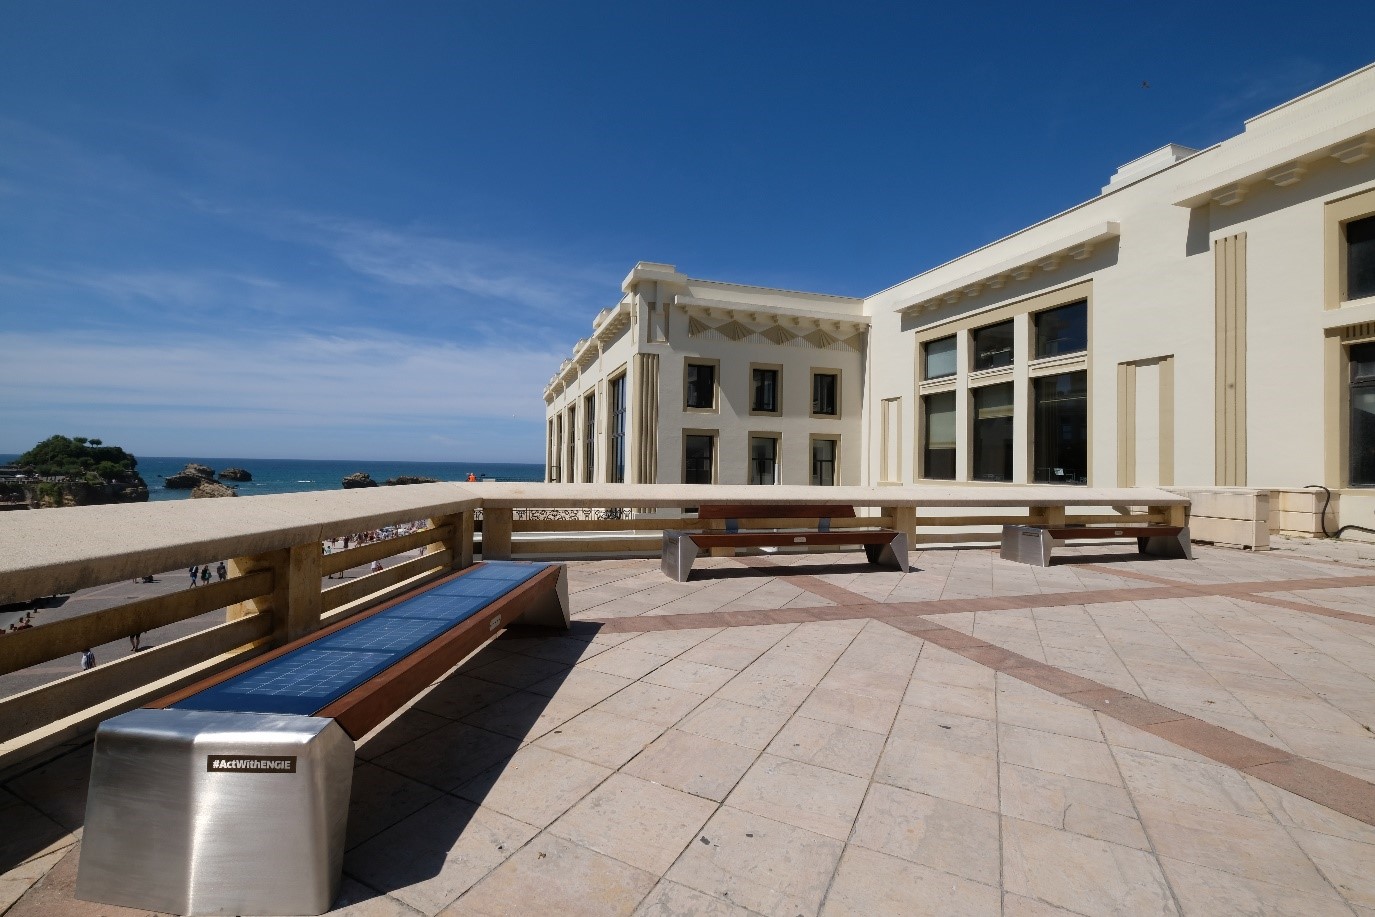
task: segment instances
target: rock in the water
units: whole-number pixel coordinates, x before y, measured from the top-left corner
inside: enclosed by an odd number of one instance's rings
[[[203,481],[194,487],[190,496],[194,499],[199,498],[235,497],[239,495],[230,487],[216,481]]]
[[[244,482],[253,480],[252,475],[249,471],[241,468],[226,468],[218,473],[218,477],[222,480],[240,481]]]
[[[341,482],[342,486],[347,489],[370,487],[375,487],[379,484],[366,472],[357,472],[344,477]]]
[[[197,463],[188,463],[182,471],[164,478],[164,487],[170,489],[194,489],[199,483],[214,481],[215,471],[210,467]]]
[[[408,485],[415,484],[438,483],[437,479],[428,477],[404,475],[388,479],[383,482],[385,486]]]

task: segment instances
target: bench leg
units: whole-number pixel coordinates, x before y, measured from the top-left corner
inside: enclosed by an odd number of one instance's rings
[[[661,570],[667,576],[677,582],[687,582],[690,575],[692,565],[699,554],[699,548],[689,535],[676,531],[664,531],[661,552]]]
[[[538,604],[525,611],[515,623],[525,625],[557,628],[565,630],[570,628],[571,622],[567,565],[562,563],[556,565],[558,572],[557,583],[554,592],[541,598]]]
[[[1001,559],[1043,567],[1049,567],[1053,541],[1047,529],[1031,526],[1005,524],[1003,528],[1000,552]]]
[[[1193,559],[1188,527],[1184,526],[1177,536],[1158,536],[1137,540],[1145,543],[1142,552],[1149,555],[1180,559]]]
[[[899,532],[895,534],[892,540],[886,544],[864,544],[865,553],[869,563],[873,564],[899,568],[903,573],[909,572],[909,552],[907,538],[904,533]]]

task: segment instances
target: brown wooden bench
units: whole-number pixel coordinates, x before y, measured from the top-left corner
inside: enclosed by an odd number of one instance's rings
[[[1111,539],[1136,538],[1139,553],[1175,558],[1192,559],[1192,554],[1188,526],[1155,525],[1091,526],[1003,525],[1000,553],[1002,559],[1045,567],[1050,565],[1051,552],[1055,542],[1071,539]]]
[[[568,629],[567,576],[563,564],[480,563],[439,579],[102,724],[97,732],[76,895],[85,900],[163,912],[320,914],[327,910],[339,891],[356,741],[377,727],[464,658],[515,623]]]
[[[664,531],[660,566],[666,575],[679,582],[688,581],[693,563],[701,551],[716,548],[862,545],[870,563],[896,566],[904,572],[908,570],[908,541],[905,533],[882,528],[831,528],[831,519],[856,519],[854,506],[833,504],[791,505],[714,504],[700,506],[698,520],[724,520],[724,530],[686,531]],[[815,528],[792,527],[787,524],[793,520],[816,520]]]

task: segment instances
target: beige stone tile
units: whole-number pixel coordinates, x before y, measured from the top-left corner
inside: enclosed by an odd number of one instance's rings
[[[868,780],[765,753],[754,764],[727,798],[726,805],[844,841],[849,834],[865,795]]]
[[[666,786],[719,802],[724,800],[758,756],[758,751],[715,739],[671,729],[658,739],[621,770],[625,773]]]
[[[1120,787],[1122,780],[1107,744],[1015,726],[1000,725],[998,729],[1000,758],[1008,763]]]
[[[901,737],[895,735],[889,739],[875,772],[874,780],[918,792],[996,812],[998,804],[998,768],[996,758],[991,755],[974,755],[932,745],[915,736]]]
[[[902,701],[904,705],[920,706],[935,710],[984,719],[993,719],[995,715],[995,692],[987,688],[974,688],[944,684],[912,678]]]
[[[391,894],[425,914],[437,914],[538,833],[538,829],[494,811],[446,795],[348,853],[344,869],[373,888],[392,890]]]
[[[527,690],[531,693],[554,697],[560,700],[590,706],[596,704],[633,683],[631,679],[579,667],[563,675],[550,678],[532,685]]]
[[[667,663],[658,669],[644,676],[643,682],[650,683],[703,695],[710,695],[736,676],[737,670],[676,659]]]
[[[383,895],[345,875],[342,880],[340,892],[330,912],[331,917],[416,917],[419,912],[390,895]]]
[[[955,917],[997,917],[1001,912],[1000,894],[997,889],[867,849],[852,846],[847,848],[821,911],[823,915],[870,917],[928,914]]]
[[[747,667],[756,660],[763,650],[748,647],[714,642],[709,639],[677,657],[683,661],[705,664],[738,671]]]
[[[38,810],[0,788],[0,821],[5,827],[0,833],[0,869],[7,870],[2,877],[8,878],[10,869],[30,861],[48,856],[52,852],[65,849],[75,843],[76,837],[68,830]]]
[[[884,738],[876,733],[812,719],[798,715],[790,719],[766,750],[772,754],[839,771],[855,776],[867,778],[871,775],[885,744]]]
[[[521,655],[509,655],[503,658],[482,666],[467,669],[466,674],[474,678],[518,688],[523,688],[568,670],[569,666],[563,663]]]
[[[625,644],[625,649],[673,658],[697,646],[719,632],[717,628],[694,629],[659,631],[640,634],[633,640]]]
[[[708,639],[705,644],[719,643],[728,645],[755,649],[762,653],[777,644],[797,628],[797,624],[771,624],[726,628]]]
[[[817,913],[844,846],[840,841],[726,806],[716,811],[665,877],[715,898],[726,899],[759,914],[787,917]]]
[[[677,722],[704,701],[701,695],[652,684],[637,682],[599,703],[594,709],[648,722],[667,728]]]
[[[1129,794],[1122,788],[1082,779],[1018,766],[1004,762],[1001,766],[1000,791],[1002,814],[1098,839],[1139,849],[1149,849],[1149,842],[1138,820]]]
[[[1296,828],[1291,830],[1290,834],[1342,897],[1354,905],[1375,909],[1375,875],[1371,872],[1375,861],[1375,845]]]
[[[456,673],[434,686],[416,704],[414,708],[451,719],[459,719],[515,692],[514,688]]]
[[[1000,878],[999,821],[997,814],[942,799],[881,784],[874,784],[869,790],[857,819],[850,843],[989,885],[997,885]]]
[[[1061,698],[1035,688],[1033,692],[1019,693],[1003,691],[998,694],[997,712],[999,723],[1017,726],[1099,742],[1103,740],[1093,711],[1082,706],[1063,703]]]
[[[635,913],[635,917],[753,917],[754,912],[732,903],[727,899],[708,895],[674,882],[661,880]]]
[[[387,769],[360,760],[353,771],[345,850],[350,849],[428,805],[443,795],[435,786],[418,782]]]
[[[903,666],[898,672],[876,671],[853,664],[847,666],[842,660],[828,672],[818,685],[823,688],[849,692],[892,702],[901,701],[909,680],[910,666]]]
[[[805,701],[812,690],[809,686],[800,685],[790,680],[754,673],[747,670],[739,674],[715,693],[715,697],[788,714],[793,713]]]
[[[1147,852],[1016,819],[1003,818],[1003,879],[1005,891],[1087,915],[1169,915],[1178,913],[1164,877],[1154,857]]]
[[[619,767],[634,757],[663,732],[663,726],[610,713],[595,708],[586,711],[547,733],[534,743],[539,746],[614,769]]]
[[[1303,892],[1285,886],[1252,879],[1163,856],[1158,858],[1185,913],[1189,915],[1301,915],[1305,917],[1336,917],[1352,913],[1335,894],[1322,895]]]
[[[612,858],[543,832],[442,913],[447,917],[478,915],[485,917],[556,914],[562,917],[602,917],[631,914],[655,884],[656,877]]]
[[[520,691],[465,716],[462,721],[466,724],[521,740],[532,740],[581,713],[587,707],[584,703],[570,699],[556,698],[525,691]]]
[[[623,645],[603,652],[584,663],[579,667],[632,679],[639,679],[668,662],[671,657],[640,652]]]
[[[518,739],[462,723],[454,723],[425,735],[379,757],[374,763],[420,783],[446,790],[450,790],[515,752],[519,745]]]
[[[823,679],[834,663],[838,654],[834,652],[799,649],[783,649],[780,645],[762,656],[744,671],[760,675],[766,675],[790,681],[800,685],[815,686]]]
[[[1332,890],[1284,828],[1269,819],[1251,818],[1142,795],[1135,800],[1145,828],[1158,854],[1259,881],[1277,883],[1297,891],[1321,895]]]
[[[457,795],[537,827],[546,826],[588,793],[612,772],[607,768],[531,745],[523,748],[503,764],[487,771],[457,789]]]
[[[1066,917],[1066,915],[1076,915],[1076,912],[1057,907],[1022,896],[1005,893],[1003,897],[1003,917]]]
[[[1245,779],[1253,791],[1263,800],[1272,816],[1282,824],[1324,834],[1368,844],[1375,844],[1375,828],[1348,816],[1248,775]]]
[[[997,729],[992,721],[928,708],[904,705],[899,710],[891,730],[892,737],[915,737],[932,746],[975,755],[995,756],[997,749]]]
[[[1268,810],[1241,773],[1225,766],[1185,760],[1122,747],[1114,753],[1125,784],[1133,795],[1148,795],[1232,813],[1268,819]]]
[[[1104,714],[1098,714],[1096,718],[1105,737],[1112,748],[1131,748],[1186,760],[1208,763],[1216,763],[1193,751],[1158,737],[1139,728],[1122,723]]]
[[[666,872],[717,807],[714,802],[624,774],[614,774],[548,828],[549,832],[657,875]]]
[[[788,719],[786,714],[712,697],[704,702],[678,724],[678,728],[684,731],[753,749],[764,749],[771,741]]]
[[[859,694],[819,687],[812,692],[798,710],[798,714],[813,719],[841,724],[882,734],[889,732],[899,705],[895,700],[887,700]]]

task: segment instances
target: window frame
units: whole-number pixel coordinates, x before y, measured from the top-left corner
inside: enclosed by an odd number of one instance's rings
[[[929,392],[920,394],[921,428],[921,440],[918,446],[920,460],[919,479],[926,481],[954,481],[959,479],[959,452],[958,439],[959,393],[955,388],[942,391]],[[930,399],[949,396],[955,417],[956,440],[953,450],[950,477],[933,477],[930,473]]]
[[[1089,305],[1086,297],[1070,302],[1029,313],[1029,343],[1030,347],[1029,362],[1033,363],[1071,358],[1087,353],[1089,349]],[[1040,323],[1042,318],[1056,312],[1082,306],[1083,314],[1083,331],[1084,345],[1082,349],[1051,354],[1040,354]]]
[[[1355,409],[1355,399],[1358,392],[1375,392],[1375,374],[1360,379],[1356,375],[1357,360],[1353,359],[1353,352],[1359,348],[1369,348],[1375,352],[1375,340],[1354,341],[1344,348],[1344,361],[1346,372],[1344,397],[1346,413],[1345,481],[1347,487],[1367,491],[1375,488],[1375,475],[1367,482],[1356,482],[1355,477],[1357,462],[1356,453],[1358,446],[1356,435],[1357,413]]]
[[[1016,411],[1016,387],[1012,381],[999,381],[987,385],[975,386],[969,389],[969,455],[968,462],[970,482],[1003,484],[1012,483],[1017,480],[1016,446],[1018,429],[1018,419]],[[1011,429],[1010,441],[1013,451],[1008,461],[1006,478],[987,478],[979,476],[978,461],[980,453],[979,442],[978,393],[1000,387],[1004,387],[1011,392],[1012,413],[1009,418]]]
[[[842,402],[843,382],[841,370],[837,368],[821,367],[813,367],[810,372],[810,380],[809,401],[810,417],[820,419],[840,419],[843,415]],[[825,413],[816,411],[816,384],[817,376],[834,376],[834,390],[833,394],[834,412]]]
[[[807,460],[808,464],[808,482],[810,486],[842,486],[842,473],[841,469],[842,453],[842,436],[838,433],[812,433],[809,435]],[[815,484],[815,443],[819,441],[830,441],[834,443],[834,452],[832,460],[832,481],[830,485]]]
[[[608,483],[624,483],[626,470],[629,403],[628,376],[627,369],[623,367],[608,377],[608,415],[605,433],[607,446],[606,453],[607,457],[606,468]],[[616,392],[620,393],[619,406],[617,404]]]
[[[988,373],[1013,370],[1016,364],[1016,327],[1015,316],[975,327],[969,330],[969,374]],[[979,355],[978,342],[980,334],[1005,326],[1010,331],[1010,340],[1006,350],[1008,362],[985,366],[978,366]]]
[[[585,483],[594,483],[596,479],[595,473],[596,459],[596,405],[597,395],[595,390],[587,393],[582,400],[584,416],[584,466],[583,479]]]
[[[747,432],[746,441],[746,472],[745,479],[748,484],[754,486],[776,486],[782,483],[782,447],[782,435],[780,431],[752,431]],[[769,440],[774,444],[773,461],[773,475],[774,479],[771,485],[755,481],[754,469],[753,445],[755,440]]]
[[[959,375],[959,334],[952,333],[944,336],[919,342],[919,350],[921,357],[921,382],[935,382],[956,379]],[[949,373],[936,376],[930,374],[928,358],[928,348],[933,344],[942,343],[948,340],[954,344],[954,367]]]
[[[720,437],[718,429],[682,429],[680,481],[684,484],[704,485],[712,485],[718,483],[719,467],[719,449]],[[690,437],[704,437],[710,440],[711,447],[708,459],[710,463],[710,480],[703,482],[691,482],[687,481],[688,473],[688,442]]]
[[[748,388],[749,409],[747,413],[751,416],[781,416],[783,407],[783,364],[752,362],[749,367]],[[774,390],[774,410],[769,410],[756,409],[754,396],[755,392],[755,373],[759,371],[771,371],[775,373]]]
[[[721,380],[719,359],[699,357],[685,357],[683,362],[682,385],[682,410],[686,413],[709,414],[719,413]],[[689,377],[692,367],[710,367],[712,372],[711,399],[710,407],[691,406],[688,401],[689,387]]]

